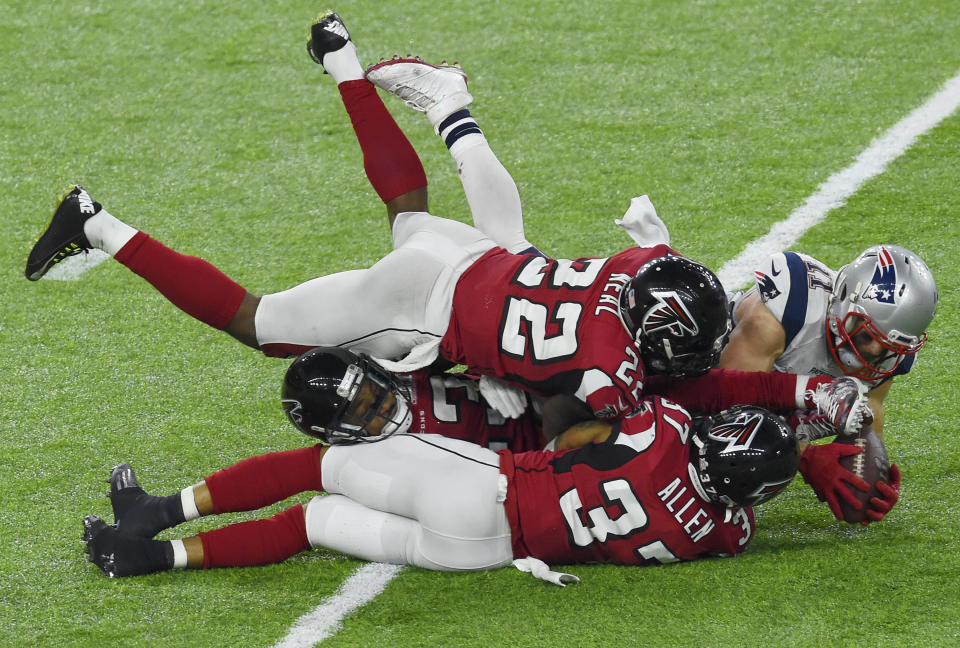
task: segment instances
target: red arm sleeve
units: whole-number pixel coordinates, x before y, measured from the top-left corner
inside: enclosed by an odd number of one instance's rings
[[[827,377],[799,375],[774,372],[749,372],[726,369],[715,369],[702,376],[684,379],[670,379],[664,376],[650,376],[645,385],[644,395],[662,395],[687,409],[701,413],[714,413],[735,405],[744,404],[755,405],[781,412],[791,411],[800,407],[810,407],[811,403],[807,400],[801,405],[799,400],[807,390],[815,389],[818,384],[830,382],[833,378]]]

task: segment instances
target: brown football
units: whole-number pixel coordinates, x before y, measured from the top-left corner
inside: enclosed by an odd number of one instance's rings
[[[860,510],[856,510],[839,497],[839,503],[846,522],[856,525],[867,519],[865,513],[871,498],[881,496],[875,485],[878,480],[888,481],[889,475],[889,462],[884,443],[880,436],[869,426],[865,426],[857,435],[837,435],[835,443],[852,444],[864,449],[861,453],[840,458],[840,465],[863,479],[871,485],[870,491],[865,492],[853,487],[849,488],[863,506]]]

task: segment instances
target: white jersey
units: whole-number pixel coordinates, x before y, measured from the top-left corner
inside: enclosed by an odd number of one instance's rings
[[[783,354],[776,359],[773,370],[788,373],[823,375],[838,377],[844,375],[829,349],[827,341],[826,317],[836,272],[808,255],[792,252],[785,252],[772,255],[754,270],[756,285],[736,299],[735,306],[747,295],[758,291],[764,304],[783,326],[785,334],[785,346]],[[905,374],[911,370],[915,356],[907,356],[893,375]],[[880,385],[884,380],[864,381],[871,390]]]

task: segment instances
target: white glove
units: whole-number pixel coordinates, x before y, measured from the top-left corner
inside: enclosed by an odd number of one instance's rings
[[[569,583],[579,583],[580,579],[574,575],[550,570],[548,565],[536,558],[528,556],[528,557],[514,560],[513,565],[519,570],[526,573],[530,573],[537,578],[564,587]]]
[[[526,393],[519,389],[511,386],[499,379],[486,375],[482,375],[479,381],[479,391],[489,406],[506,418],[518,418],[525,412],[527,404]]]
[[[623,218],[614,220],[615,224],[623,228],[632,239],[641,247],[652,247],[659,244],[669,245],[670,241],[669,231],[664,223],[658,216],[652,203],[646,194],[632,199],[629,207]]]

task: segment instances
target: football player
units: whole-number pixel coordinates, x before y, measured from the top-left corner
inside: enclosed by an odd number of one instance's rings
[[[540,401],[524,395],[517,416],[507,419],[480,394],[478,378],[462,373],[437,372],[429,368],[403,374],[391,374],[371,359],[337,347],[319,347],[308,351],[296,359],[285,374],[281,402],[289,419],[299,430],[326,443],[355,439],[374,440],[387,433],[412,432],[438,434],[471,442],[495,450],[506,448],[514,452],[541,450],[547,443],[542,427]],[[365,413],[388,411],[394,412],[390,419],[369,420],[356,411]],[[812,381],[804,388],[815,389],[819,381]]]
[[[673,376],[700,375],[716,364],[729,330],[726,296],[716,276],[703,265],[679,256],[666,245],[629,249],[611,257],[553,261],[534,254],[513,254],[473,227],[409,209],[425,209],[426,186],[418,160],[415,173],[382,172],[388,165],[365,145],[368,122],[389,116],[358,64],[354,46],[335,13],[314,24],[310,50],[338,83],[364,150],[365,169],[393,216],[394,250],[371,268],[321,277],[282,292],[256,297],[205,261],[177,253],[111,215],[80,186],[66,196],[28,258],[26,275],[35,281],[60,259],[96,246],[148,280],[183,311],[270,355],[290,356],[319,345],[347,347],[377,357],[391,370],[406,371],[426,367],[440,357],[537,392],[570,394],[585,402],[594,415],[609,418],[628,414],[638,405],[648,371]],[[386,127],[398,140],[403,134]]]
[[[327,547],[367,560],[455,571],[499,568],[518,560],[517,566],[563,585],[575,578],[549,571],[543,563],[605,562],[628,565],[648,565],[739,553],[749,545],[754,529],[753,507],[781,493],[796,473],[799,454],[794,434],[782,419],[763,409],[742,406],[694,421],[682,406],[657,396],[643,401],[636,411],[616,424],[593,421],[572,429],[560,439],[560,450],[543,452],[494,451],[455,438],[406,432],[413,417],[399,387],[374,365],[351,356],[333,356],[350,364],[344,369],[323,363],[330,350],[318,350],[297,358],[285,377],[284,400],[290,420],[311,435],[323,434],[332,444],[251,457],[169,497],[150,496],[140,486],[130,465],[116,466],[109,479],[115,523],[109,526],[94,515],[84,519],[88,558],[112,578],[172,569],[259,565],[276,562],[312,547]],[[154,541],[156,533],[202,515],[257,509],[303,491],[328,492],[270,518],[235,524],[180,540]]]
[[[875,417],[874,429],[883,432],[883,402],[895,376],[908,373],[923,342],[937,306],[937,289],[931,272],[918,256],[900,246],[873,246],[837,273],[808,256],[791,252],[776,254],[756,270],[756,286],[736,299],[733,305],[735,327],[717,366],[748,371],[775,371],[832,376],[850,375],[864,382]],[[510,175],[498,172],[499,163],[483,137],[469,134],[480,129],[467,108],[471,100],[462,71],[448,66],[436,66],[416,58],[395,58],[369,67],[366,78],[427,116],[435,131],[448,143],[476,222],[492,222],[501,217],[508,225],[523,219],[519,200],[503,200],[518,193]],[[833,434],[831,428],[818,425],[819,414],[796,417],[805,448],[800,470],[822,501],[826,500],[837,518],[842,519],[839,499],[855,502],[850,486],[866,490],[868,485],[838,464],[847,448],[834,445],[809,445],[805,442]],[[872,499],[868,520],[880,521],[898,499],[900,469],[892,465],[890,482],[878,485],[885,497]],[[652,234],[642,237],[621,221],[633,238],[669,240],[665,227],[654,215]],[[434,106],[446,104],[458,97],[461,110],[448,119],[440,119]]]
[[[807,255],[790,252],[774,254],[755,270],[756,285],[736,298],[733,309],[735,328],[721,356],[720,366],[753,371],[780,371],[856,377],[870,387],[867,396],[874,415],[873,429],[882,434],[885,400],[895,376],[909,373],[924,342],[938,305],[938,291],[931,271],[914,252],[896,245],[878,245],[868,249],[837,272]],[[850,485],[866,490],[851,481],[852,474],[840,465],[837,444],[812,444],[805,446],[799,470],[821,500],[826,500],[838,521],[844,519],[838,499],[849,500]],[[867,513],[869,521],[880,521],[898,500],[901,481],[899,467],[891,463],[889,483],[881,482],[877,485],[884,498],[873,498]],[[812,438],[824,435],[813,428]]]

